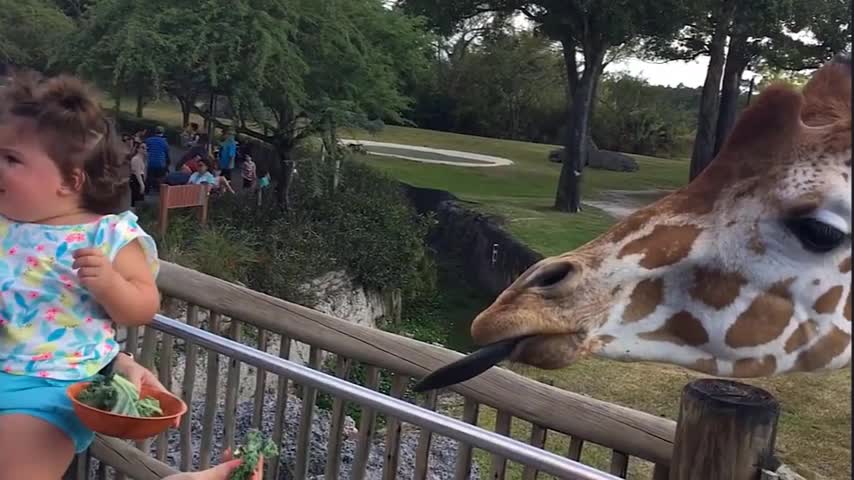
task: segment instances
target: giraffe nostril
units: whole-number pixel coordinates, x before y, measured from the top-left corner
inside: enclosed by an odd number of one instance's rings
[[[530,285],[533,286],[545,288],[553,286],[560,283],[574,272],[574,266],[569,262],[562,261],[549,264],[540,269],[530,280]]]

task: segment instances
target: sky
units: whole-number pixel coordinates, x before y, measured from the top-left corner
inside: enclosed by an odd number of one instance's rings
[[[627,71],[631,74],[645,78],[652,85],[662,85],[674,87],[681,83],[688,87],[698,87],[703,85],[709,60],[708,56],[702,56],[691,62],[673,61],[665,63],[655,63],[634,59],[628,59],[610,64],[606,67],[605,72]]]

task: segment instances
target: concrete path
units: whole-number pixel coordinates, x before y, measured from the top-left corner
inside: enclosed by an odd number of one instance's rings
[[[440,164],[467,167],[494,167],[512,165],[514,162],[506,158],[460,151],[392,143],[350,139],[340,139],[343,144],[362,144],[371,155],[392,157],[425,163]]]

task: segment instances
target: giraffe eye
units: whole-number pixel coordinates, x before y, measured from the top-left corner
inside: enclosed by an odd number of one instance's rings
[[[816,253],[826,253],[836,248],[842,244],[846,237],[844,232],[833,226],[814,218],[805,217],[786,220],[786,226],[798,239],[806,250]]]

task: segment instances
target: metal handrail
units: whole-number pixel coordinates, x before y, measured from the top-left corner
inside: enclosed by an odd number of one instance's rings
[[[441,435],[452,438],[564,479],[573,480],[620,480],[619,478],[583,464],[504,436],[363,387],[299,364],[158,314],[151,325],[155,329],[242,361],[264,370],[281,375],[294,381],[362,405]]]

